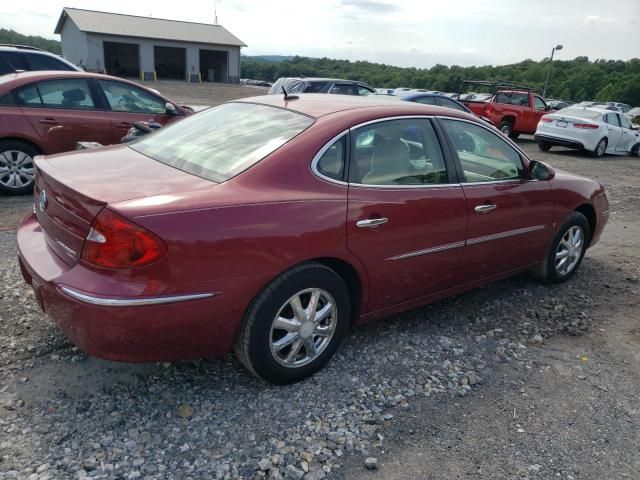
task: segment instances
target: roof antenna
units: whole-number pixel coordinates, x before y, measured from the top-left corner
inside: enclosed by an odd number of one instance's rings
[[[284,94],[284,99],[287,100],[294,100],[300,98],[296,95],[289,95],[286,90],[284,85],[281,86],[281,87]]]

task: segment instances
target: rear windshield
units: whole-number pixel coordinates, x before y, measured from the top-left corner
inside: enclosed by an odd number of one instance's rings
[[[310,126],[313,122],[312,118],[288,110],[262,105],[246,103],[228,103],[191,116],[138,141],[130,146],[134,150],[158,161],[195,175],[217,182],[221,182],[233,177],[255,164]]]
[[[578,108],[574,108],[568,107],[570,108],[565,108],[557,112],[563,115],[587,119],[595,119],[601,116],[603,112],[600,112]]]

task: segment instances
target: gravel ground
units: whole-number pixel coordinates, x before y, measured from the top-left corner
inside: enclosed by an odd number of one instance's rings
[[[600,244],[590,250],[576,278],[561,286],[545,286],[524,275],[352,331],[329,366],[312,378],[293,386],[275,387],[252,378],[231,359],[144,365],[120,364],[89,358],[75,349],[37,308],[30,290],[22,281],[15,259],[14,221],[31,210],[31,198],[0,198],[0,269],[2,309],[0,316],[0,479],[225,479],[414,478],[567,479],[640,478],[639,321],[637,314],[640,270],[637,209],[640,204],[637,158],[611,157],[595,160],[562,151],[533,155],[563,169],[596,178],[608,186],[613,216]],[[536,145],[523,138],[522,147],[534,153]]]

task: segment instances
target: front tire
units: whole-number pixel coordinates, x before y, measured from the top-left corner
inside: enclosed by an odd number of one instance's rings
[[[259,294],[249,307],[236,338],[235,351],[240,362],[254,375],[266,381],[277,384],[287,384],[297,382],[311,375],[323,367],[335,353],[348,328],[351,314],[351,304],[347,287],[343,279],[331,269],[316,263],[307,263],[294,268],[280,275]]]
[[[29,144],[18,140],[4,140],[0,142],[0,193],[7,195],[20,195],[32,192],[35,182],[35,170],[34,157],[41,153],[36,148]]]
[[[549,283],[561,283],[566,281],[574,275],[581,263],[585,253],[591,235],[589,223],[584,215],[579,212],[574,211],[560,228],[551,244],[550,248],[543,263],[538,266],[535,271],[536,275],[543,281]]]
[[[606,150],[608,143],[608,141],[606,137],[600,140],[596,146],[595,150],[591,152],[591,156],[598,158],[603,156]]]
[[[499,125],[499,130],[505,135],[511,137],[513,134],[513,126],[511,122],[507,120],[503,120]]]

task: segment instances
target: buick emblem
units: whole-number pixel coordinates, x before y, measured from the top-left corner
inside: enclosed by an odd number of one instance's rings
[[[40,195],[39,200],[39,208],[41,212],[45,212],[44,211],[47,205],[46,191],[44,190],[43,190]]]

